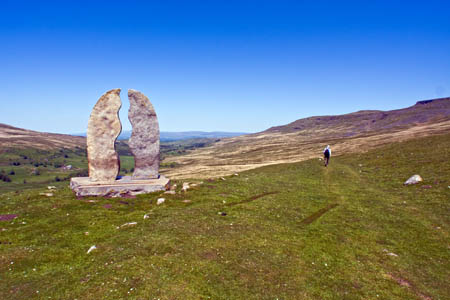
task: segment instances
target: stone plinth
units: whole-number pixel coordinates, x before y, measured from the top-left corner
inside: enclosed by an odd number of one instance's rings
[[[125,176],[112,182],[110,181],[93,181],[88,177],[77,177],[71,178],[70,185],[71,189],[80,197],[85,196],[104,196],[111,197],[132,196],[140,194],[148,193],[167,190],[169,187],[170,180],[161,175],[156,179],[151,179],[141,180],[131,179],[131,176]]]

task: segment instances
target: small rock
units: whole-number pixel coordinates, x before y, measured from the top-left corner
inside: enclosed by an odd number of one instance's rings
[[[188,182],[184,182],[182,186],[182,191],[186,192],[190,187],[189,183]]]
[[[53,195],[53,193],[39,193],[39,195],[50,197],[54,196]]]
[[[124,227],[134,226],[137,225],[137,222],[130,222],[126,223],[120,226],[121,228]]]
[[[164,194],[173,194],[171,195],[176,194],[176,191],[174,190],[168,190],[170,191],[165,191]]]
[[[54,186],[49,186],[48,187],[47,186],[48,190],[52,190],[57,188]]]
[[[181,201],[184,203],[191,203],[191,200],[186,199]]]
[[[94,245],[92,246],[88,249],[87,254],[88,254],[92,251],[98,248]]]
[[[150,218],[151,217],[147,214],[145,214],[143,218],[146,219]]]
[[[387,255],[395,257],[398,257],[398,255],[392,252],[390,252],[386,249],[383,249],[383,253],[384,251]]]
[[[234,176],[239,176],[239,174],[237,173],[235,173]]]
[[[157,203],[155,204],[159,205],[164,203],[165,202],[165,198],[158,198],[157,201]]]
[[[220,178],[224,181],[227,180],[223,177]]]
[[[423,185],[422,188],[425,189],[429,189],[433,187],[430,185]]]
[[[417,175],[414,175],[407,180],[404,184],[404,185],[408,185],[417,184],[419,182],[423,181],[422,177],[421,176],[416,174]]]

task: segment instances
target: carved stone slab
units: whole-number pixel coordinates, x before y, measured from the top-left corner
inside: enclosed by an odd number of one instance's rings
[[[94,107],[88,123],[87,136],[87,148],[88,156],[89,176],[91,181],[114,181],[118,175],[120,167],[120,163],[119,158],[115,150],[115,142],[120,133],[122,128],[118,113],[121,106],[120,93],[121,89],[113,89],[102,95]]]
[[[159,168],[160,158],[159,154],[160,150],[160,136],[158,120],[153,106],[145,95],[137,91],[130,89],[128,93],[130,104],[128,116],[132,126],[132,134],[129,140],[129,147],[134,156],[135,162],[135,167],[132,179],[143,179],[158,178],[159,174]]]

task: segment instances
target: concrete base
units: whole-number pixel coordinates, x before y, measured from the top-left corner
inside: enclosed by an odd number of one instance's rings
[[[170,181],[170,180],[161,175],[158,179],[134,180],[129,176],[125,176],[113,182],[91,181],[89,177],[77,177],[71,178],[70,185],[71,189],[80,197],[85,196],[105,196],[110,197],[133,196],[135,195],[160,191],[168,190]]]

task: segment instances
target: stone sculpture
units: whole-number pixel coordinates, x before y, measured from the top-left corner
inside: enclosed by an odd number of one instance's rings
[[[89,176],[92,181],[114,181],[118,175],[120,167],[120,163],[119,158],[115,150],[115,142],[120,133],[122,128],[118,113],[121,107],[120,93],[121,89],[113,89],[102,95],[94,107],[88,123],[87,136],[87,148],[88,158]]]
[[[114,89],[106,93],[99,99],[92,112],[88,123],[87,140],[89,172],[89,177],[77,177],[71,178],[70,186],[75,192],[77,196],[109,196],[113,197],[132,196],[139,194],[165,190],[169,187],[170,180],[159,174],[159,127],[156,114],[153,106],[145,95],[135,90],[129,90],[128,94],[130,102],[129,118],[133,128],[131,137],[129,142],[131,150],[135,158],[135,170],[132,176],[117,177],[120,169],[120,162],[114,146],[115,142],[121,131],[121,125],[118,113],[121,106],[120,95],[120,89]]]
[[[160,158],[159,154],[160,146],[160,136],[158,120],[154,109],[148,98],[140,92],[130,89],[128,94],[130,105],[128,117],[132,126],[132,134],[129,140],[129,147],[135,159],[135,167],[132,179],[141,179],[158,178],[159,172],[159,166]]]

